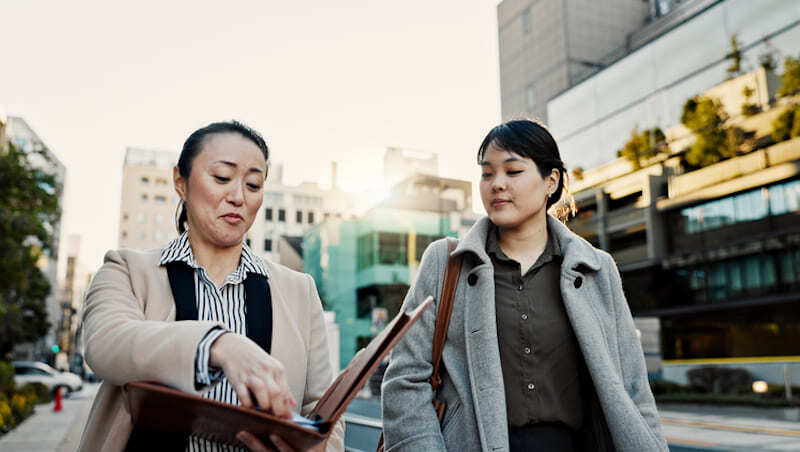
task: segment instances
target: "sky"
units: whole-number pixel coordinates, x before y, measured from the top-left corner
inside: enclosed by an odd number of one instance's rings
[[[23,117],[67,168],[61,232],[63,244],[70,233],[82,236],[79,262],[91,272],[101,264],[104,251],[117,247],[123,158],[128,145],[178,151],[190,132],[215,120],[240,119],[264,134],[271,149],[271,162],[283,164],[283,183],[317,182],[323,187],[331,187],[331,161],[339,162],[340,187],[347,191],[364,191],[381,185],[383,153],[388,146],[438,152],[441,176],[471,180],[476,190],[479,174],[474,155],[482,138],[500,119],[499,66],[497,52],[497,0],[311,1],[140,1],[136,2],[0,0],[2,62],[0,66],[0,114]]]

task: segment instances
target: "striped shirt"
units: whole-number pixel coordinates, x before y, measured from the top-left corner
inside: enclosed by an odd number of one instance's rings
[[[195,360],[195,377],[198,388],[219,381],[211,390],[205,393],[203,397],[236,405],[240,405],[237,395],[219,368],[209,368],[209,353],[211,345],[220,335],[229,332],[246,335],[246,315],[244,281],[250,272],[268,277],[265,265],[258,256],[254,255],[247,245],[243,244],[241,257],[239,265],[225,280],[222,287],[217,287],[204,268],[197,263],[192,251],[187,231],[175,239],[162,251],[159,266],[172,262],[183,262],[194,269],[194,278],[198,320],[209,320],[223,323],[225,328],[216,328],[207,333],[199,344]],[[246,451],[246,449],[237,448],[205,440],[191,436],[186,451]]]

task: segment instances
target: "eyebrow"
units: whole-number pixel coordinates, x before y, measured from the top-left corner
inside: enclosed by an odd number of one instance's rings
[[[509,163],[522,161],[524,160],[517,157],[512,156],[504,160],[503,163]],[[491,163],[486,160],[484,160],[480,162],[480,166],[491,166]]]
[[[229,161],[221,160],[217,160],[219,161],[214,162],[215,164],[220,163],[234,168],[238,168],[238,166],[236,163]],[[254,172],[260,174],[264,172],[260,169],[255,167],[253,167],[248,170],[248,172]]]

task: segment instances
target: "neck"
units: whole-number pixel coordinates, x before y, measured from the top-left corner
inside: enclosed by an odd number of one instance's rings
[[[190,232],[188,236],[196,262],[203,267],[215,283],[220,286],[224,279],[238,267],[242,250],[242,243],[229,247],[217,247],[207,243],[194,237]]]
[[[506,255],[520,263],[524,270],[531,265],[539,256],[545,248],[548,238],[548,233],[546,219],[546,214],[534,218],[529,222],[514,228],[506,228],[498,227],[498,242],[501,248]]]

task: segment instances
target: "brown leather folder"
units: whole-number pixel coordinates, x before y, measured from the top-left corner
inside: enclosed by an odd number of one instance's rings
[[[204,398],[177,390],[154,382],[138,381],[124,384],[123,389],[134,424],[140,428],[151,431],[191,435],[217,442],[241,447],[245,446],[235,437],[239,431],[246,430],[260,438],[265,444],[270,445],[269,436],[274,433],[298,450],[305,450],[326,440],[331,428],[340,418],[347,406],[361,389],[382,360],[432,302],[432,297],[428,297],[423,303],[411,312],[406,312],[404,306],[397,315],[364,349],[360,350],[320,399],[313,410],[307,415],[305,420],[294,420],[279,418],[253,408],[247,408]]]

